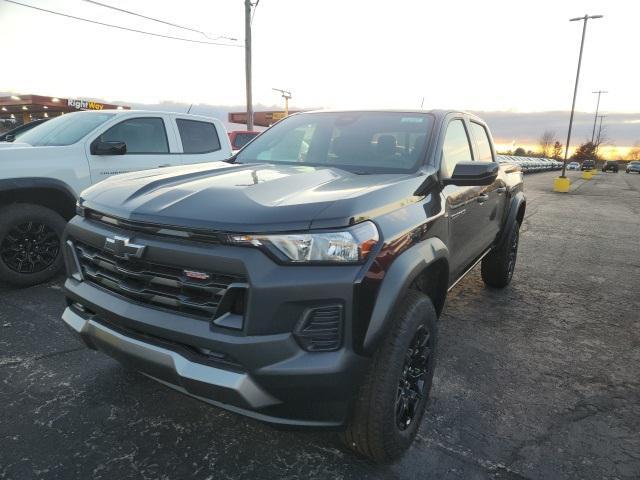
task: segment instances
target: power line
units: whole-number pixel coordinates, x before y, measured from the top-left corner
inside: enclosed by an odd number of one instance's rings
[[[198,33],[203,35],[211,40],[221,39],[225,39],[233,41],[237,41],[238,39],[222,35],[214,38],[212,38],[204,32],[197,29],[176,24],[152,17],[103,3],[93,0],[83,0],[83,1],[106,8],[131,15],[174,27],[185,30]]]
[[[261,0],[256,0],[255,4],[252,4],[253,8],[250,21],[251,25],[252,25],[256,10],[257,10],[258,5],[260,1]]]
[[[75,16],[26,4],[21,3],[14,0],[3,0],[6,2],[44,12],[63,17],[85,22],[132,32],[163,38],[201,44],[213,45],[231,47],[242,47],[242,45],[236,45],[224,43],[205,41],[167,35],[144,31],[112,24],[105,23],[90,19]]]

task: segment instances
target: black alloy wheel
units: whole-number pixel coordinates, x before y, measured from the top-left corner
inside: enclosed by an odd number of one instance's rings
[[[417,413],[421,411],[421,404],[426,398],[432,376],[430,375],[433,365],[431,354],[432,348],[430,333],[424,325],[420,325],[415,334],[407,350],[403,367],[398,384],[395,412],[396,425],[400,431],[406,430],[413,422]]]
[[[517,256],[519,237],[519,229],[516,229],[512,237],[508,252],[508,264],[507,268],[508,276],[509,281],[510,281],[514,273]]]
[[[16,225],[1,239],[0,248],[0,257],[7,267],[17,273],[23,274],[38,273],[50,267],[57,259],[60,247],[58,234],[47,224],[35,221],[28,221],[21,224]]]
[[[438,328],[436,311],[430,298],[419,290],[411,289],[398,300],[398,305],[392,314],[390,330],[377,348],[372,358],[372,363],[355,398],[342,439],[349,448],[379,463],[386,463],[396,460],[408,449],[415,438],[428,405],[436,363],[437,337]]]

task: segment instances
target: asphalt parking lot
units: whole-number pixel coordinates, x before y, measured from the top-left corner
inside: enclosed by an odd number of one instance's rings
[[[519,256],[513,283],[504,291],[491,290],[482,284],[478,268],[451,292],[441,323],[439,360],[430,407],[416,443],[399,464],[377,467],[343,450],[331,433],[283,431],[222,411],[182,395],[124,368],[104,355],[85,349],[63,326],[59,318],[63,308],[61,280],[20,291],[0,284],[0,479],[96,479],[133,478],[148,479],[323,478],[350,479],[373,478],[640,479],[640,175],[600,173],[591,181],[580,180],[579,172],[568,172],[574,183],[570,194],[551,193],[554,172],[526,176],[528,209],[522,231]]]

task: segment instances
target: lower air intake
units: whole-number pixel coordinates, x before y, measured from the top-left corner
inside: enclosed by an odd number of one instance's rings
[[[342,342],[343,320],[343,309],[341,305],[332,305],[307,309],[294,331],[294,335],[302,347],[306,350],[312,352],[324,352],[336,350],[340,348]]]

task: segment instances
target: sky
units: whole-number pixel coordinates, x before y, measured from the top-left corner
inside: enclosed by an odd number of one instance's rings
[[[292,90],[292,106],[297,108],[457,108],[472,111],[523,113],[524,112],[569,111],[573,92],[582,23],[567,21],[584,13],[605,15],[603,19],[589,21],[576,109],[582,112],[594,112],[595,96],[591,91],[602,89],[611,92],[602,97],[601,109],[605,113],[637,114],[638,122],[623,124],[638,129],[619,139],[628,146],[634,136],[640,140],[640,95],[637,93],[640,64],[637,61],[637,18],[640,15],[640,2],[630,0],[458,0],[454,2],[433,2],[424,0],[261,0],[253,17],[254,102],[270,105],[281,101],[272,88]],[[240,106],[244,102],[244,49],[167,40],[68,19],[0,1],[0,38],[2,39],[3,62],[0,69],[0,91],[154,104],[164,101]],[[244,38],[243,0],[100,0],[102,2],[206,32],[211,39],[223,35],[237,38],[242,46]],[[73,15],[166,35],[208,40],[197,32],[190,32],[118,12],[82,0],[16,0],[28,4]],[[625,115],[625,121],[633,122],[637,117]],[[608,135],[616,137],[613,124]]]

